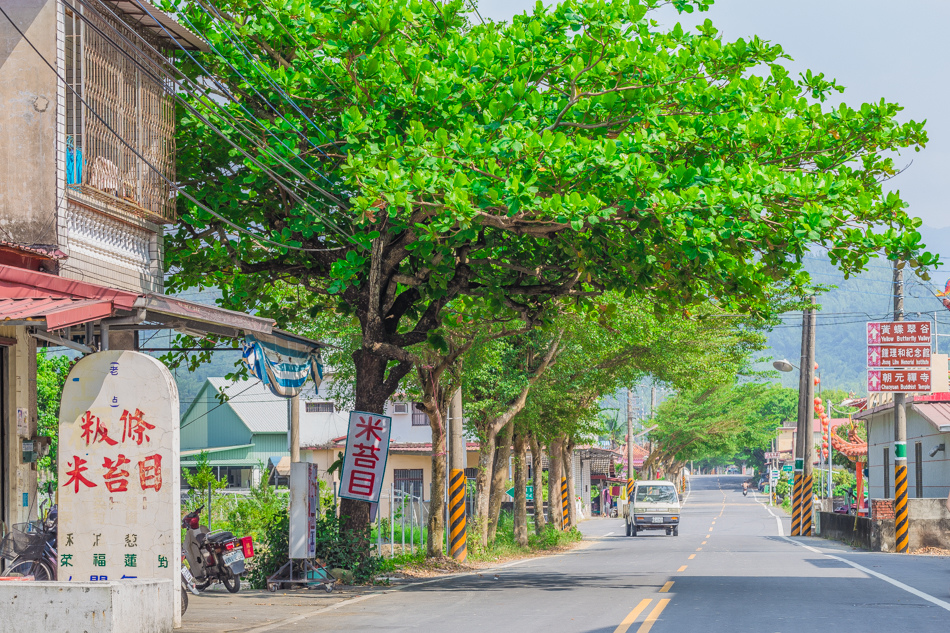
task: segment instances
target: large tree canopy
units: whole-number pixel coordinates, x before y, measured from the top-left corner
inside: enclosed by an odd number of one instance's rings
[[[210,42],[213,52],[181,60],[193,109],[179,108],[179,178],[204,209],[180,197],[181,224],[165,243],[173,291],[199,285],[219,285],[229,307],[266,313],[285,323],[300,317],[301,307],[331,306],[356,314],[363,339],[354,355],[357,377],[356,408],[378,412],[418,359],[411,348],[426,343],[437,346],[448,304],[461,296],[535,324],[560,297],[580,299],[609,290],[646,295],[661,312],[712,300],[725,310],[769,313],[776,285],[795,290],[809,283],[799,261],[808,248],[822,244],[845,272],[859,269],[876,250],[931,265],[900,196],[882,193],[881,181],[896,172],[888,153],[925,143],[922,123],[896,121],[900,107],[887,101],[855,107],[822,105],[837,85],[814,73],[795,79],[782,67],[783,49],[758,39],[725,42],[708,21],[695,32],[660,28],[647,13],[661,0],[570,1],[515,17],[510,24],[472,21],[469,1],[349,0],[168,0],[180,17]],[[302,289],[300,302],[270,292],[277,279]],[[676,0],[681,9],[707,5],[709,0]]]

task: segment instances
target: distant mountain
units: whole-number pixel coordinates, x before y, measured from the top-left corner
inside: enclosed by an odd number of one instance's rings
[[[876,259],[869,262],[868,271],[846,281],[824,254],[815,254],[806,259],[806,268],[818,283],[837,286],[817,298],[822,310],[817,314],[816,357],[823,387],[864,393],[866,386],[866,351],[865,322],[872,320],[890,320],[893,312],[892,267],[886,259]],[[907,319],[936,320],[936,332],[948,335],[940,337],[940,352],[950,352],[950,314],[934,296],[932,292],[942,290],[950,273],[950,227],[938,229],[922,225],[921,230],[928,251],[939,254],[944,263],[928,282],[921,281],[909,268],[905,268],[905,314]],[[800,359],[802,314],[790,313],[783,316],[783,324],[775,328],[768,336],[769,350],[764,354],[773,360],[785,358],[797,365]],[[797,386],[797,372],[781,375],[782,384],[792,387]],[[762,363],[761,368],[770,368],[770,360]]]

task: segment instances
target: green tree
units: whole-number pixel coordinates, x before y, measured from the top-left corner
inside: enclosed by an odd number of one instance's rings
[[[470,23],[468,0],[219,1],[210,13],[203,2],[168,0],[170,8],[215,48],[200,59],[216,78],[213,100],[188,93],[178,115],[178,174],[201,208],[180,195],[181,224],[166,237],[170,290],[209,285],[221,287],[224,306],[273,316],[282,324],[330,305],[358,318],[361,342],[354,354],[357,409],[379,412],[418,359],[410,350],[420,343],[440,347],[447,306],[457,297],[470,297],[497,312],[509,311],[534,325],[565,296],[579,301],[608,290],[649,294],[657,311],[672,311],[714,299],[724,312],[769,313],[777,287],[797,295],[810,283],[800,259],[816,243],[827,247],[834,263],[847,273],[861,268],[877,250],[927,268],[933,263],[899,194],[883,192],[880,182],[896,172],[890,153],[925,143],[922,123],[897,123],[898,105],[884,100],[855,108],[822,104],[839,86],[816,72],[793,78],[782,64],[787,57],[779,46],[757,39],[724,41],[709,20],[695,32],[659,27],[647,14],[663,0],[569,1],[500,23]],[[344,526],[361,530],[368,520],[369,504],[344,500]],[[282,301],[271,290],[278,279],[302,290],[298,301]],[[182,70],[205,88],[212,83],[190,59],[180,56]],[[681,10],[705,9],[710,0],[675,0]],[[224,143],[207,122],[218,124],[231,141]]]
[[[44,348],[37,353],[37,424],[39,436],[50,438],[50,450],[39,462],[38,467],[52,478],[56,478],[58,449],[59,411],[62,393],[66,378],[72,363],[69,357],[60,355],[49,356]]]

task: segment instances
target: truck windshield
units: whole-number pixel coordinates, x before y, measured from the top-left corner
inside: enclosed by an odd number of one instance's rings
[[[671,504],[676,503],[676,494],[674,486],[643,486],[637,488],[635,502],[660,503],[664,503]]]

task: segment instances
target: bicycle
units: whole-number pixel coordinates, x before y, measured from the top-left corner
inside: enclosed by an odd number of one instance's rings
[[[56,580],[58,567],[56,547],[58,508],[52,504],[52,485],[46,485],[47,501],[40,504],[40,520],[23,523],[13,524],[11,530],[0,542],[0,558],[12,561],[3,573],[9,577],[31,577],[37,581]],[[47,504],[51,507],[48,513],[44,511]]]

